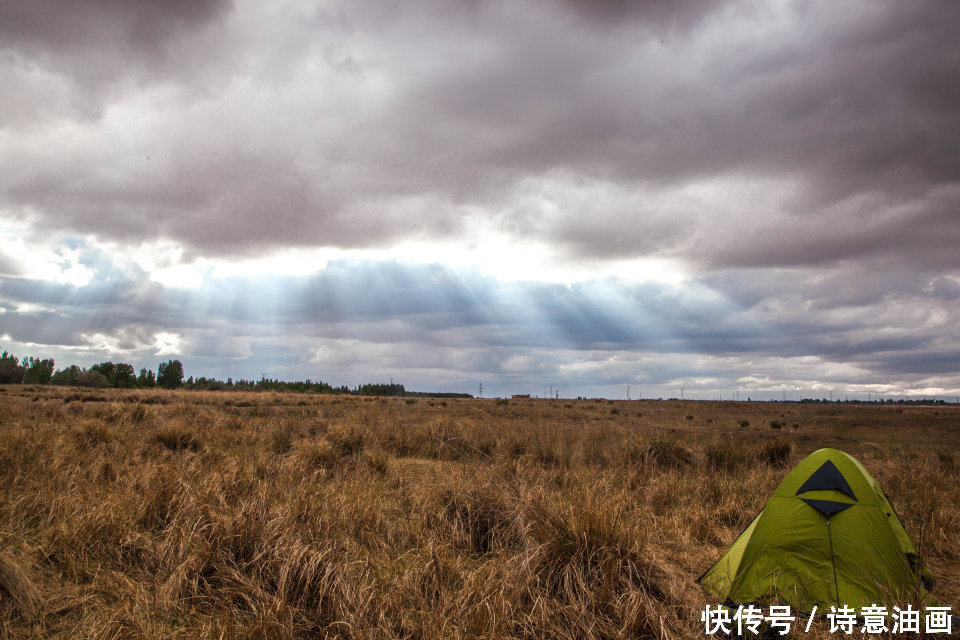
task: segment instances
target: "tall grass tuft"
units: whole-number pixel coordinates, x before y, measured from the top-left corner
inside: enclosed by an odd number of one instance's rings
[[[154,440],[162,445],[169,450],[174,451],[191,451],[195,452],[200,450],[202,446],[200,440],[192,430],[177,422],[165,424],[159,427],[155,433]]]
[[[628,445],[625,451],[626,461],[631,464],[650,465],[663,469],[680,469],[691,465],[694,459],[693,452],[678,441],[661,436],[649,441],[635,440]]]
[[[7,599],[12,603],[14,609],[24,616],[31,617],[38,613],[44,603],[44,597],[33,582],[24,562],[9,553],[0,551],[0,607],[4,606],[3,601]]]

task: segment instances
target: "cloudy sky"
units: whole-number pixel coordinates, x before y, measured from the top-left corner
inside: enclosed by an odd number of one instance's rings
[[[153,368],[162,360],[180,357],[189,376],[309,378],[351,385],[394,378],[409,389],[543,395],[551,388],[567,396],[646,397],[775,397],[956,396],[960,387],[960,4],[944,2],[636,2],[628,0],[333,0],[170,0],[0,0],[0,349],[85,365],[108,359]]]

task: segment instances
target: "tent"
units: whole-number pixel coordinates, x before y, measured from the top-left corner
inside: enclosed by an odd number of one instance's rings
[[[886,495],[874,479],[858,461],[842,451],[826,448],[814,452],[798,464],[781,483],[762,510],[716,562],[697,580],[704,589],[726,605],[785,603],[800,612],[810,612],[813,606],[825,607],[846,605],[858,609],[873,604],[894,604],[915,601],[915,595],[923,596],[932,583],[929,573],[920,564],[916,549]]]

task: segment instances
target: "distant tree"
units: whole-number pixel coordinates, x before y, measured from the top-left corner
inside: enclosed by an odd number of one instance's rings
[[[404,385],[396,383],[368,383],[358,387],[356,392],[362,395],[389,396],[402,396],[406,394]]]
[[[54,370],[54,359],[41,359],[34,357],[28,357],[25,362],[24,382],[32,384],[48,384],[52,377]]]
[[[115,386],[115,371],[116,367],[114,363],[110,361],[94,364],[90,367],[90,371],[94,371],[102,375],[108,382],[110,386]]]
[[[111,385],[108,379],[103,375],[97,371],[91,369],[82,371],[79,377],[78,385],[85,387],[107,387]]]
[[[119,388],[135,388],[137,385],[137,380],[134,368],[133,366],[127,363],[117,363],[115,369],[115,379],[114,384]]]
[[[156,379],[155,375],[152,371],[142,367],[136,380],[136,385],[141,388],[152,388],[156,386]]]
[[[0,383],[22,383],[25,371],[24,367],[19,364],[19,359],[5,351],[0,356]]]
[[[135,375],[133,366],[125,363],[114,363],[109,361],[94,365],[89,369],[99,373],[105,377],[111,386],[119,388],[132,388],[137,386],[137,379]]]
[[[52,374],[51,384],[67,386],[80,386],[80,380],[83,370],[79,367],[75,365],[71,365]]]
[[[184,377],[184,372],[182,363],[178,360],[170,360],[165,363],[160,363],[158,370],[156,381],[157,385],[161,387],[171,389],[178,388],[182,385]]]
[[[74,364],[70,366],[58,371],[51,376],[50,382],[56,385],[90,387],[105,387],[110,386],[109,380],[99,371],[91,367],[91,369],[83,369]]]

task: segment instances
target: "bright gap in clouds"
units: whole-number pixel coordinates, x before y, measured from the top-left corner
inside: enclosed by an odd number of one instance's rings
[[[61,241],[55,242],[31,242],[25,239],[30,227],[25,223],[0,217],[0,238],[5,256],[16,267],[17,273],[8,275],[18,275],[26,278],[80,287],[89,284],[95,275],[95,270],[82,263],[82,243]]]
[[[128,259],[142,268],[153,281],[168,287],[189,289],[201,287],[206,279],[279,275],[285,276],[310,275],[323,270],[332,262],[397,262],[407,264],[436,264],[458,271],[474,271],[504,282],[531,282],[571,284],[612,277],[627,283],[656,283],[680,286],[690,277],[689,271],[680,261],[668,258],[648,257],[611,260],[570,259],[551,249],[545,242],[517,240],[498,234],[468,243],[411,240],[388,248],[360,249],[323,248],[276,250],[262,256],[250,258],[209,258],[185,259],[184,249],[173,242],[163,241],[144,245],[129,253]]]

